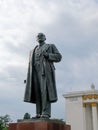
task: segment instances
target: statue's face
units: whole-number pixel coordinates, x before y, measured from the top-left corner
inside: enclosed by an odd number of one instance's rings
[[[40,42],[44,42],[46,39],[45,35],[42,33],[38,33],[37,37],[37,41]]]

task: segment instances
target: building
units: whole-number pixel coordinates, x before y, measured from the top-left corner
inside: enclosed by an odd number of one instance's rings
[[[92,85],[91,88],[91,90],[85,91],[74,92],[68,93],[63,95],[66,100],[66,123],[71,125],[71,130],[98,130],[98,90],[95,89],[94,85]]]

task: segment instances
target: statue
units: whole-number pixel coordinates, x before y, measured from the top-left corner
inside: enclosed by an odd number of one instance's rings
[[[55,79],[55,68],[53,62],[60,62],[62,57],[61,55],[54,44],[46,44],[45,42],[46,38],[44,34],[42,33],[38,33],[37,38],[37,42],[38,40],[39,45],[36,46],[33,51],[30,52],[29,63],[27,76],[26,85],[24,100],[26,102],[35,103],[36,105],[36,118],[50,118],[51,116],[51,103],[56,102],[57,100],[57,95]]]

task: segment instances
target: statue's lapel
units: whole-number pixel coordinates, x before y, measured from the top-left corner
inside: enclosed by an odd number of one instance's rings
[[[40,55],[45,52],[46,52],[49,47],[49,44],[45,44],[41,47],[40,51]]]
[[[36,49],[37,49],[37,53],[39,53],[39,55],[40,55],[48,50],[49,46],[49,44],[44,44],[44,45],[40,47],[38,45],[33,49],[35,50],[31,51],[31,56],[30,57],[34,56],[33,53],[36,53]],[[32,59],[31,57],[30,59]]]

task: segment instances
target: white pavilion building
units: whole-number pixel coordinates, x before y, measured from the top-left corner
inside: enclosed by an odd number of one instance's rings
[[[91,88],[92,89],[87,91],[71,92],[63,95],[66,100],[66,123],[70,125],[71,125],[71,130],[98,130],[98,90],[95,89],[94,85],[92,85]]]

